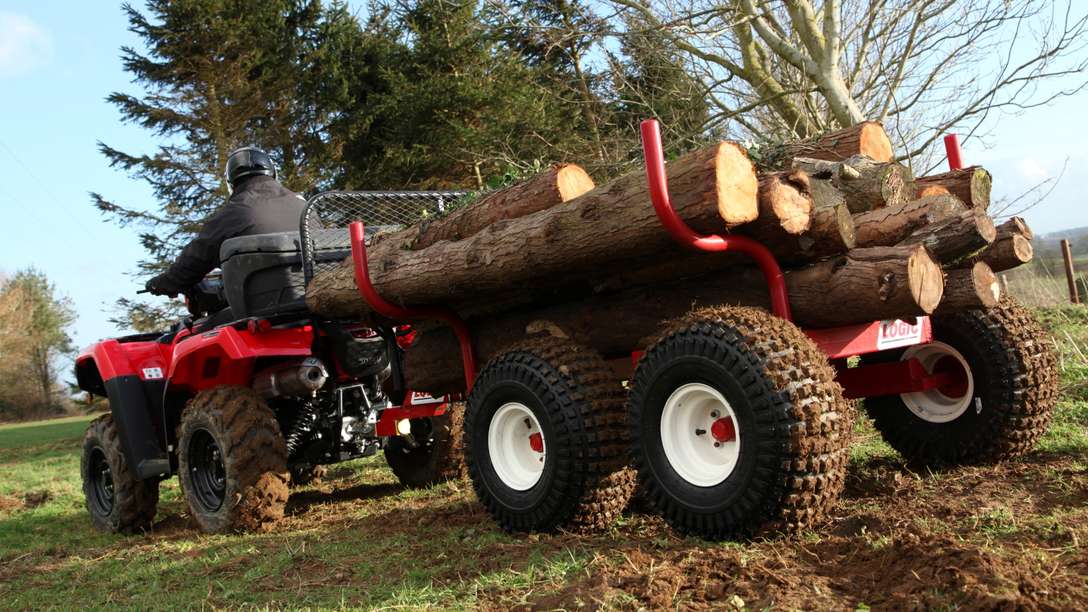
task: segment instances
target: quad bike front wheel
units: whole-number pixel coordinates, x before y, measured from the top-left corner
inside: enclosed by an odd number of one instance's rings
[[[1055,358],[1044,332],[1030,313],[1008,298],[995,308],[932,316],[934,340],[928,344],[865,356],[861,362],[868,364],[916,358],[929,373],[947,372],[949,381],[934,389],[864,400],[866,411],[885,440],[915,467],[937,467],[960,464],[998,461],[1022,455],[1031,449],[1045,431],[1058,396],[1058,377]]]
[[[605,528],[622,512],[635,488],[634,472],[627,468],[623,425],[623,388],[601,358],[590,350],[565,340],[545,338],[526,341],[493,358],[480,373],[469,398],[465,419],[465,457],[477,498],[501,526],[508,531],[543,531],[561,527],[583,530]]]
[[[111,415],[103,415],[93,420],[86,431],[82,446],[81,473],[86,505],[95,528],[108,533],[136,533],[150,529],[156,512],[159,490],[158,480],[141,480],[137,479],[124,454],[116,427]]]
[[[210,533],[261,530],[282,517],[287,499],[289,478],[286,445],[273,412],[252,389],[235,386],[222,386],[199,393],[188,405],[183,413],[178,436],[180,482],[191,513],[203,531]]]
[[[459,480],[465,473],[462,439],[464,412],[463,404],[450,404],[446,413],[437,417],[410,420],[411,438],[396,436],[390,438],[385,447],[384,454],[389,466],[402,485],[414,488],[431,486],[449,480]]]
[[[628,408],[628,426],[640,487],[646,498],[678,531],[711,539],[753,535],[768,531],[796,532],[822,518],[843,489],[852,421],[852,405],[844,399],[825,356],[796,326],[757,308],[718,307],[697,311],[676,323],[641,357],[633,379]]]

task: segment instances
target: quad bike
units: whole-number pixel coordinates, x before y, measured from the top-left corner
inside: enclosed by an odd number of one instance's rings
[[[87,508],[96,527],[107,532],[135,532],[148,529],[155,515],[160,481],[177,474],[192,517],[207,532],[259,529],[282,517],[290,485],[307,483],[324,465],[370,456],[381,450],[395,475],[405,486],[426,486],[458,474],[459,462],[450,456],[460,416],[451,412],[449,400],[404,390],[398,370],[400,348],[411,339],[411,328],[382,320],[362,322],[326,321],[311,316],[304,307],[304,287],[315,268],[340,262],[348,252],[345,231],[318,247],[301,249],[302,234],[289,233],[239,237],[226,241],[221,251],[222,273],[206,279],[185,296],[191,315],[167,331],[104,340],[83,351],[76,360],[76,377],[81,390],[109,398],[110,413],[93,421],[84,437],[81,469]],[[410,196],[412,206],[437,206],[451,194],[419,193]],[[376,207],[382,198],[370,193],[368,202]],[[369,218],[384,219],[377,207]]]

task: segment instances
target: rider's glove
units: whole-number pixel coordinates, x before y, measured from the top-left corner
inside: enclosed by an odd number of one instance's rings
[[[171,286],[163,273],[148,280],[145,285],[145,289],[150,293],[154,295],[166,296],[174,298],[179,294],[178,290]]]

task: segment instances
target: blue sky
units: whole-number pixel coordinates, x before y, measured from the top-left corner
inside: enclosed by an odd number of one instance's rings
[[[4,238],[0,243],[0,274],[10,274],[31,264],[44,271],[73,301],[80,317],[73,334],[79,346],[119,332],[108,321],[111,305],[117,297],[132,296],[141,285],[128,275],[142,254],[135,229],[122,229],[105,222],[90,203],[89,190],[129,205],[155,205],[146,185],[110,168],[95,147],[98,140],[129,152],[153,152],[156,142],[139,127],[121,124],[117,111],[104,100],[115,89],[138,94],[119,62],[119,46],[140,44],[127,29],[120,7],[106,2],[6,1],[0,5],[0,208]],[[985,164],[995,175],[995,197],[1020,193],[1027,187],[1056,174],[1066,165],[1064,178],[1046,202],[1025,214],[1033,229],[1042,233],[1088,224],[1088,206],[1084,205],[1083,186],[1088,184],[1088,125],[1081,119],[1088,93],[1013,117],[1002,117],[985,145],[970,142],[965,149],[966,162]]]

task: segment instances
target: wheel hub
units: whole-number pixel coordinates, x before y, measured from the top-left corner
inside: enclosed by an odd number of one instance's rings
[[[226,485],[225,467],[220,447],[210,432],[201,429],[194,432],[189,443],[189,458],[193,497],[205,512],[216,512],[222,505],[225,497]]]
[[[538,420],[528,407],[518,402],[511,402],[500,407],[491,419],[488,430],[488,450],[490,459],[497,475],[504,484],[515,490],[524,491],[530,489],[537,484],[543,472],[547,455],[546,442]]]
[[[740,452],[740,438],[734,413],[729,403],[719,391],[704,383],[689,383],[679,387],[667,398],[661,417],[661,438],[663,449],[671,467],[686,481],[696,486],[707,487],[715,486],[728,478],[736,467]]]
[[[114,505],[114,484],[112,478],[112,473],[104,452],[101,448],[94,448],[91,455],[90,468],[90,474],[92,481],[93,499],[95,507],[100,514],[107,515],[111,513]]]
[[[942,342],[935,341],[930,343],[911,347],[902,354],[901,360],[917,359],[929,374],[944,374],[946,379],[938,387],[924,391],[905,393],[900,395],[903,402],[912,413],[925,421],[933,423],[947,423],[960,417],[971,405],[974,395],[974,380],[969,364],[960,352],[952,346]]]

